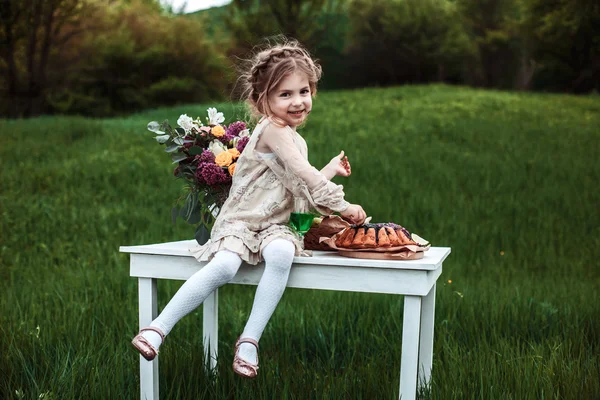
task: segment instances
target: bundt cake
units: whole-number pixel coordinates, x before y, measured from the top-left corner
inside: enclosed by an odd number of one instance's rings
[[[343,232],[335,241],[336,247],[341,248],[354,249],[377,248],[394,247],[408,245],[419,245],[412,237],[408,230],[399,225],[391,223],[384,223],[370,224],[360,225],[352,225]]]

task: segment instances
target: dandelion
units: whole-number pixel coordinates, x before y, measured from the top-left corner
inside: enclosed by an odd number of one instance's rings
[[[504,251],[500,251],[500,255],[502,256],[506,253]]]
[[[447,284],[452,284],[452,280],[449,279],[447,282],[449,283]]]

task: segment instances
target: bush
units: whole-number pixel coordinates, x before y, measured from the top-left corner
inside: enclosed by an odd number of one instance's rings
[[[150,102],[153,107],[163,104],[190,103],[195,101],[199,93],[207,92],[206,88],[202,83],[195,79],[189,78],[181,78],[173,76],[170,76],[154,84],[153,84],[144,91],[145,98]]]

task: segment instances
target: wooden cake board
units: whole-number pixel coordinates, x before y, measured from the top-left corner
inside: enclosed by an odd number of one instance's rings
[[[398,260],[402,261],[407,260],[413,260],[422,259],[424,256],[424,252],[420,251],[418,252],[414,252],[408,251],[392,253],[393,252],[370,252],[364,251],[342,250],[337,249],[341,256],[353,258],[372,259]]]

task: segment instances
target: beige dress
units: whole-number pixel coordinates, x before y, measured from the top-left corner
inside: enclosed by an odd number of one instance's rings
[[[255,150],[258,142],[266,127],[272,123],[269,119],[264,118],[257,125],[237,163],[230,192],[214,224],[209,241],[204,245],[189,249],[198,261],[209,261],[219,250],[227,250],[237,253],[247,263],[255,265],[262,261],[262,252],[266,245],[278,237],[292,241],[296,248],[296,255],[302,254],[303,248],[302,238],[287,225],[293,206],[293,200],[295,196],[306,198],[311,206],[322,214],[328,215],[336,211],[344,211],[350,204],[344,200],[343,186],[334,184],[308,162],[306,142],[298,133],[288,126],[274,134],[265,135],[261,141],[271,149],[272,153],[261,153]]]

